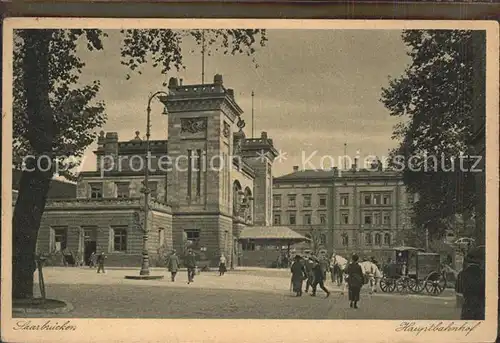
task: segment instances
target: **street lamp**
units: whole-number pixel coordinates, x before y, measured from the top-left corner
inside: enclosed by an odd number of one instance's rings
[[[139,277],[133,276],[125,276],[129,279],[155,279],[164,278],[160,275],[154,276],[150,276],[150,270],[148,246],[148,237],[149,231],[148,226],[149,208],[150,210],[149,201],[149,195],[151,191],[149,187],[149,160],[150,148],[149,144],[150,134],[150,127],[151,101],[159,95],[163,95],[168,96],[168,93],[164,91],[157,91],[149,97],[148,101],[147,110],[146,146],[145,148],[146,156],[146,164],[144,170],[144,186],[142,191],[144,194],[144,210],[143,233],[143,245],[141,269]],[[168,114],[165,107],[163,114]]]
[[[161,95],[169,95],[164,91],[158,91],[151,95],[148,100],[147,111],[146,145],[146,165],[144,169],[144,186],[143,190],[144,194],[144,208],[143,237],[143,242],[142,263],[141,267],[140,274],[146,276],[150,275],[149,264],[148,241],[148,235],[149,231],[148,227],[149,207],[149,196],[151,191],[149,187],[149,162],[150,146],[149,148],[150,130],[151,126],[150,122],[151,106],[151,102],[156,96]],[[166,114],[166,107],[163,113]]]

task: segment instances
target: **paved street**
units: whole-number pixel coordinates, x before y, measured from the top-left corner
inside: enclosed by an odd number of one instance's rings
[[[138,274],[138,270],[110,270],[105,274],[98,274],[92,269],[68,268],[45,268],[44,272],[48,297],[72,302],[75,310],[58,316],[63,317],[146,318],[204,318],[295,319],[458,319],[459,315],[454,306],[454,298],[449,295],[438,297],[391,294],[381,294],[369,295],[365,290],[362,294],[359,310],[349,309],[346,295],[342,296],[338,288],[327,282],[327,287],[333,291],[329,299],[324,299],[324,293],[318,290],[318,297],[314,298],[306,294],[300,298],[293,297],[289,290],[289,275],[284,271],[273,271],[269,277],[265,275],[267,271],[235,271],[220,277],[214,272],[207,272],[197,276],[193,284],[188,285],[185,272],[180,273],[175,283],[171,282],[164,270],[155,270],[154,274],[165,273],[165,280],[148,281],[126,280],[123,276]],[[41,317],[31,313],[29,317]]]

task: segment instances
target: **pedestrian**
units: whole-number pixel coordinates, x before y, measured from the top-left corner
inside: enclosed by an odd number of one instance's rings
[[[171,274],[171,281],[174,282],[175,282],[175,278],[179,268],[179,259],[176,253],[176,250],[174,249],[169,257],[168,256],[167,267],[168,269]]]
[[[219,262],[219,276],[225,275],[223,274],[227,271],[226,264],[226,259],[224,255],[225,254],[221,254]]]
[[[353,308],[358,308],[357,304],[360,300],[360,290],[364,283],[364,272],[362,266],[358,262],[359,258],[357,254],[352,254],[351,262],[348,266],[346,271],[349,295],[350,307]]]
[[[326,293],[326,298],[329,297],[330,293],[326,287],[324,286],[325,276],[325,275],[321,267],[320,262],[318,259],[314,259],[316,260],[313,260],[314,264],[312,270],[313,270],[314,280],[312,284],[312,291],[311,296],[316,296],[316,291],[318,284],[322,290]]]
[[[305,266],[300,255],[296,255],[293,262],[291,266],[291,271],[292,275],[291,279],[292,287],[293,292],[295,293],[297,297],[302,296],[302,289],[303,281],[307,279],[307,274]]]
[[[314,278],[313,267],[314,263],[311,256],[307,256],[305,259],[305,266],[307,279],[306,282],[305,292],[308,293],[309,288],[314,282]]]
[[[97,256],[95,251],[93,251],[90,256],[89,259],[89,267],[91,268],[95,268],[97,263],[96,264],[97,260]]]
[[[319,258],[318,258],[321,270],[323,274],[323,280],[326,280],[327,274],[327,272],[329,268],[329,262],[326,253],[322,252],[324,253],[320,253],[320,254]]]
[[[484,250],[478,247],[479,248],[473,248],[467,253],[465,261],[466,263],[466,267],[462,272],[460,276],[461,289],[463,296],[463,303],[461,313],[461,320],[484,320],[485,314],[485,281],[484,258]]]
[[[185,259],[184,263],[187,269],[188,280],[188,284],[194,282],[194,277],[196,269],[196,263],[194,251],[191,249],[189,249],[185,258]]]
[[[97,273],[100,273],[101,269],[103,273],[105,273],[104,264],[106,257],[104,252],[101,252],[97,257],[97,262],[98,266]]]

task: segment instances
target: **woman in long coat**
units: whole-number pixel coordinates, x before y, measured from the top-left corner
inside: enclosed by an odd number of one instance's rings
[[[466,268],[461,272],[460,279],[460,284],[463,295],[463,302],[461,314],[461,320],[484,320],[485,314],[485,280],[484,259],[484,251],[479,248],[472,248],[468,253],[466,257]]]
[[[291,279],[293,291],[296,295],[297,296],[301,296],[302,294],[302,288],[303,282],[307,277],[307,275],[305,267],[301,260],[301,256],[297,255],[296,255],[294,259],[295,259],[294,263],[291,265],[291,269],[292,277]]]
[[[177,255],[175,250],[174,249],[171,255],[170,255],[168,259],[167,266],[168,269],[171,274],[171,281],[174,282],[175,280],[175,278],[179,268],[179,259]]]
[[[364,272],[362,266],[358,262],[359,258],[356,254],[352,254],[352,262],[348,266],[346,271],[347,275],[347,279],[349,298],[351,308],[358,308],[357,305],[360,299],[360,290],[364,283]]]

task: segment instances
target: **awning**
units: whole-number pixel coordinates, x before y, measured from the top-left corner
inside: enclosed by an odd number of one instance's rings
[[[279,241],[283,241],[293,243],[311,240],[303,236],[289,228],[285,226],[254,226],[242,229],[239,240],[256,240]]]
[[[421,251],[421,252],[425,251],[425,249],[413,247],[407,246],[401,246],[393,248],[393,250],[398,251]]]

